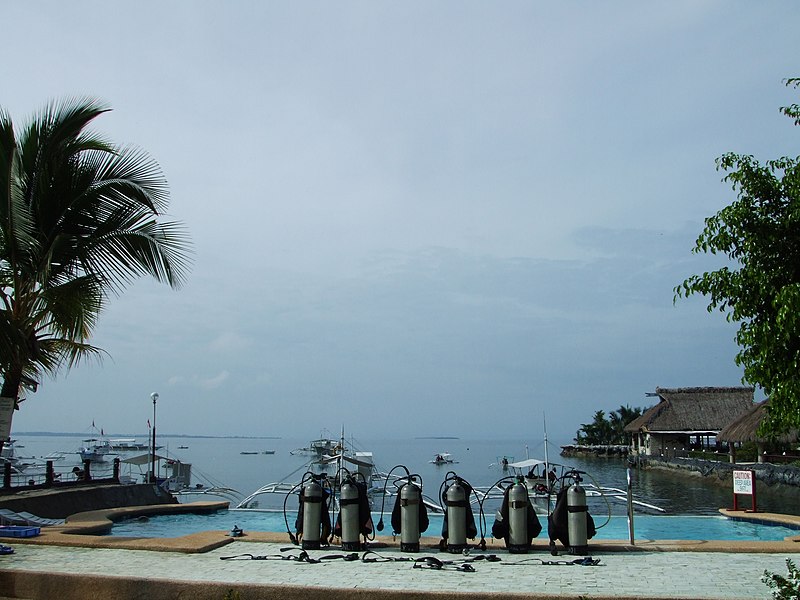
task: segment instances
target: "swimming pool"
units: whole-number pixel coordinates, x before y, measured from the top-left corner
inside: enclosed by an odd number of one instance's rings
[[[800,530],[783,526],[732,520],[722,516],[683,516],[639,515],[634,519],[635,540],[726,540],[781,541],[786,537],[800,535]],[[245,531],[286,532],[283,512],[272,512],[233,510],[223,510],[215,513],[202,515],[189,513],[153,516],[146,519],[131,519],[115,523],[110,534],[114,536],[141,537],[176,537],[204,531],[217,530],[230,531],[236,524]],[[612,516],[607,524],[598,529],[595,540],[629,540],[627,517]],[[440,535],[442,526],[442,515],[429,515],[430,525],[423,535],[435,537]],[[390,518],[385,514],[383,531],[378,535],[391,535]],[[544,529],[538,538],[547,538],[547,526],[546,517],[539,517]],[[294,532],[295,513],[287,513],[290,526]],[[491,537],[492,518],[487,520],[487,539]],[[603,525],[606,519],[594,517],[597,527]],[[378,523],[379,515],[373,515],[374,523]]]

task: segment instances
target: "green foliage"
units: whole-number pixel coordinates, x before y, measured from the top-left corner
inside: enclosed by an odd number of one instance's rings
[[[240,600],[241,596],[238,590],[229,589],[223,596],[223,600]]]
[[[753,442],[743,442],[740,447],[736,449],[736,457],[738,462],[756,462],[758,459],[758,450],[757,445]]]
[[[586,445],[619,445],[628,443],[628,435],[623,431],[626,425],[642,414],[642,408],[632,409],[628,406],[620,406],[619,410],[610,412],[607,419],[604,411],[598,410],[594,415],[592,423],[582,425],[576,434],[574,440],[577,444]]]
[[[738,198],[734,202],[706,220],[704,229],[697,239],[693,252],[726,255],[731,264],[714,271],[692,276],[675,288],[675,299],[700,294],[709,297],[708,312],[721,311],[728,320],[739,324],[736,340],[740,348],[735,362],[744,368],[744,380],[761,387],[770,398],[768,416],[762,424],[762,434],[779,433],[800,425],[800,287],[800,158],[783,157],[761,164],[752,156],[727,153],[717,160],[718,169],[725,172],[724,181],[730,183]],[[800,105],[780,109],[800,126]],[[789,87],[800,88],[800,78],[786,81]]]
[[[110,294],[119,292],[133,280],[145,274],[178,288],[188,272],[190,243],[181,224],[162,220],[168,201],[166,182],[157,164],[143,152],[131,147],[116,147],[87,129],[90,123],[110,109],[92,99],[73,99],[50,104],[17,133],[9,115],[0,108],[0,373],[3,378],[2,396],[18,398],[20,383],[34,388],[42,374],[54,375],[61,366],[71,366],[83,358],[101,355],[101,350],[87,343]]]
[[[786,563],[788,571],[787,577],[764,570],[761,580],[766,584],[775,600],[796,600],[800,599],[800,572],[791,559],[786,559]]]
[[[689,458],[699,459],[713,461],[723,461],[727,462],[727,453],[710,451],[708,450],[691,450],[687,453]]]

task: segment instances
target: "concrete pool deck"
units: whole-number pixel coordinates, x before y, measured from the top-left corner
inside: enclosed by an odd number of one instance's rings
[[[247,532],[235,539],[225,531],[209,531],[179,538],[125,538],[79,534],[74,532],[129,514],[131,509],[115,509],[72,516],[64,526],[42,528],[41,536],[0,541],[15,548],[14,554],[0,556],[0,598],[78,600],[144,598],[155,600],[185,598],[196,600],[297,599],[367,598],[436,600],[440,598],[590,598],[735,600],[770,597],[768,588],[759,580],[765,569],[785,575],[787,557],[800,564],[800,535],[775,542],[677,541],[605,541],[588,544],[591,557],[600,561],[598,565],[542,564],[546,562],[569,563],[577,557],[566,554],[550,556],[546,534],[535,540],[530,554],[509,554],[501,541],[488,539],[486,551],[474,550],[467,556],[439,552],[437,538],[423,538],[419,554],[400,553],[397,540],[381,536],[371,543],[368,558],[379,558],[377,562],[343,560],[338,546],[306,552],[311,559],[335,555],[318,563],[291,559],[301,557],[301,548],[290,543],[285,533]],[[800,517],[736,512],[736,517],[800,526]],[[411,562],[426,557],[450,563],[434,570],[435,563]],[[473,571],[456,570],[467,560]],[[492,554],[501,560],[484,560]],[[200,503],[205,511],[212,503]],[[264,558],[251,560],[247,555]]]

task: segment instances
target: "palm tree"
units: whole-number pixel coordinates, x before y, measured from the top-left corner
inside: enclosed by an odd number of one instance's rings
[[[146,274],[177,289],[184,282],[191,265],[191,243],[184,227],[178,222],[160,220],[168,204],[167,184],[157,164],[144,152],[132,147],[116,147],[87,129],[92,120],[111,109],[96,100],[83,98],[51,103],[16,134],[10,116],[0,107],[0,371],[3,381],[0,397],[12,398],[17,408],[21,385],[35,390],[43,374],[55,375],[62,366],[70,367],[86,357],[101,358],[101,349],[88,344],[98,317],[110,295],[120,293],[130,282]]]

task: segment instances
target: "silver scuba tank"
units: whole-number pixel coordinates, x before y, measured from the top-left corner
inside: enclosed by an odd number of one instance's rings
[[[447,520],[448,530],[447,549],[451,552],[460,552],[467,548],[466,535],[466,520],[467,516],[466,509],[466,491],[463,485],[457,480],[446,490]]]
[[[319,549],[321,544],[321,520],[323,496],[323,490],[321,485],[317,482],[312,480],[303,487],[303,533],[301,545],[303,549]]]
[[[510,553],[527,553],[530,546],[530,541],[528,535],[528,489],[522,481],[518,480],[510,487],[508,498],[508,516],[509,536],[508,549]]]
[[[588,510],[585,490],[580,486],[579,479],[567,489],[567,526],[569,545],[569,553],[572,554],[584,555],[588,554],[588,534],[587,530],[588,526],[587,520]]]
[[[340,498],[340,510],[341,530],[342,550],[361,550],[361,545],[359,539],[360,534],[359,503],[359,498],[358,487],[351,481],[347,480],[341,485]]]
[[[401,532],[401,540],[400,547],[402,552],[418,552],[420,548],[420,531],[419,514],[420,504],[422,500],[420,488],[414,483],[410,481],[401,487],[400,492]]]

